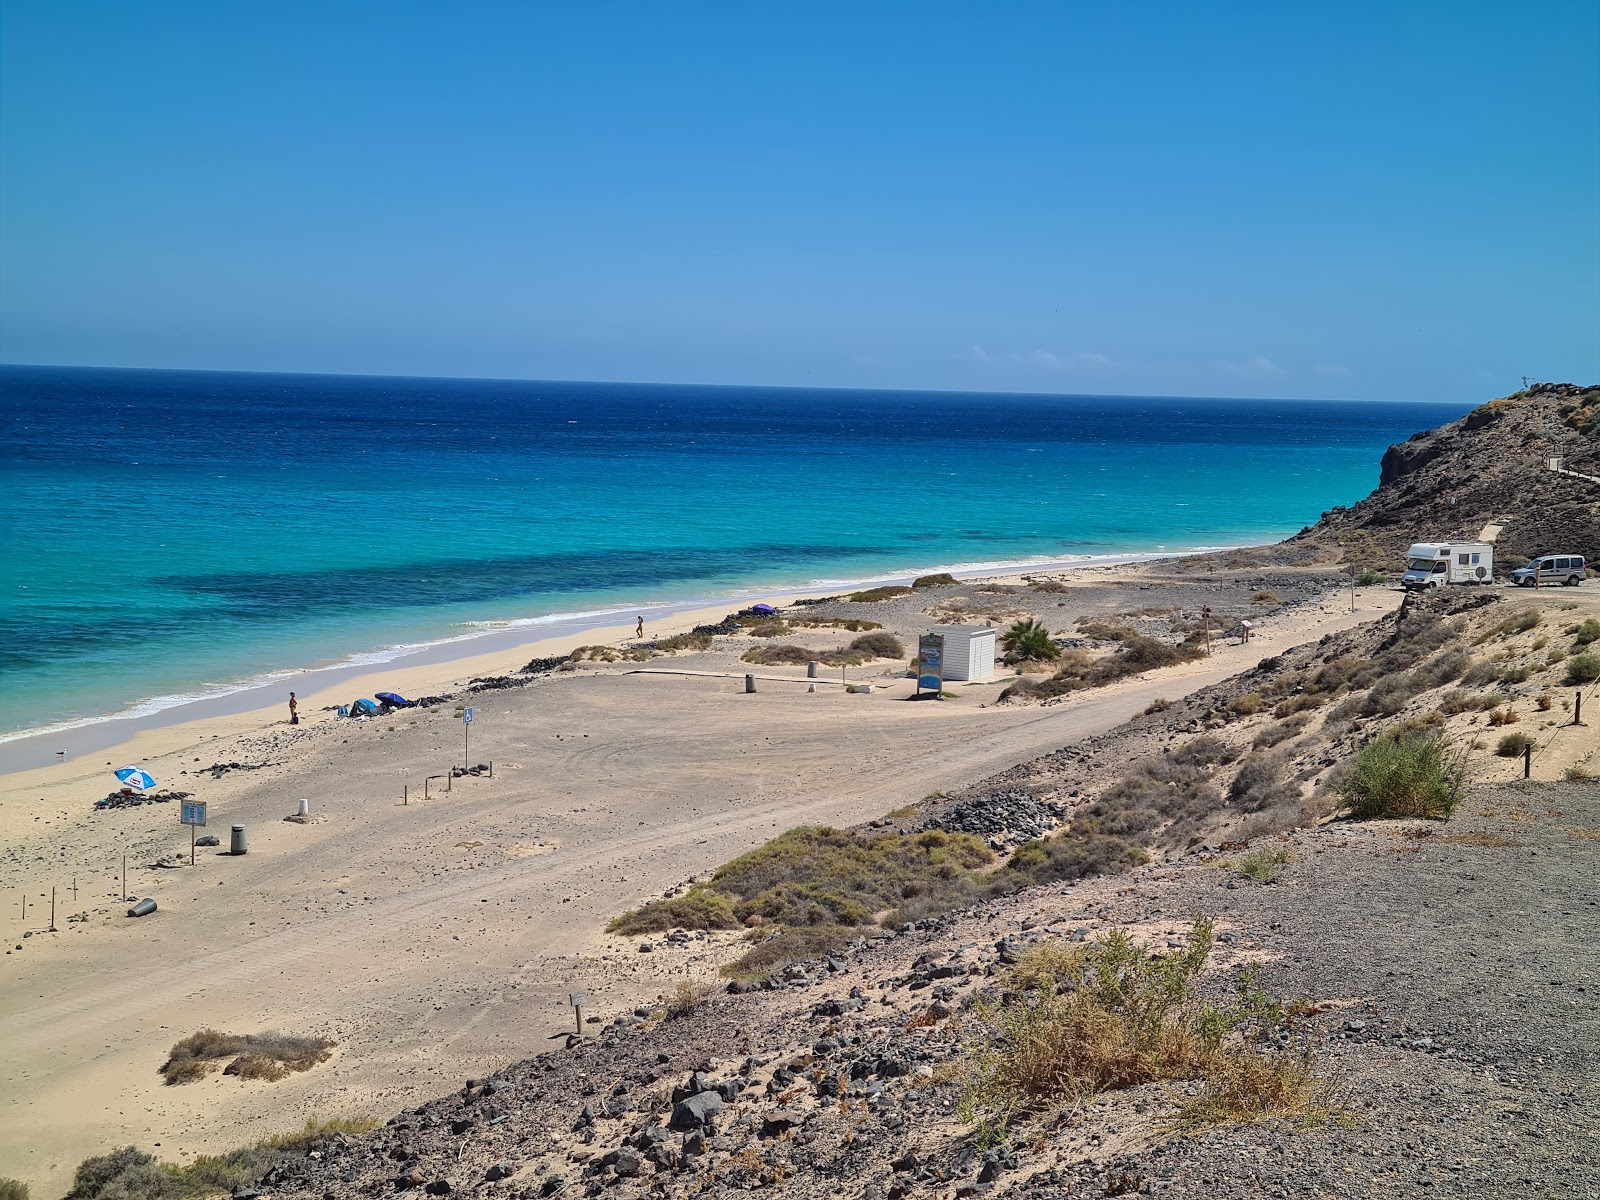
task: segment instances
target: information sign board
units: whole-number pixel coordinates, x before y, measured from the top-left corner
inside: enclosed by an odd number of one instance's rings
[[[207,803],[202,801],[181,801],[180,824],[205,827],[207,821]]]
[[[470,724],[474,722],[475,712],[473,707],[465,707],[463,714],[463,719],[466,724]]]
[[[919,692],[926,690],[938,693],[942,691],[942,678],[943,636],[938,634],[924,634],[919,639],[918,649],[917,688]]]

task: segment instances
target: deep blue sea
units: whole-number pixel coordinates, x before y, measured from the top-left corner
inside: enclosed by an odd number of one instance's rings
[[[0,367],[4,447],[0,524],[7,545],[0,585],[0,734],[152,706],[286,669],[312,667],[547,616],[891,575],[918,569],[1247,543],[1282,537],[1373,488],[1385,446],[1462,414],[1465,405],[1042,396]]]

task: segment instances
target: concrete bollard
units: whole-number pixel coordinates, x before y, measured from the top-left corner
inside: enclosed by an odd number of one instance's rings
[[[808,684],[807,690],[808,694],[816,694],[816,685],[814,682]]]
[[[244,856],[247,852],[246,826],[242,824],[233,824],[231,828],[230,853],[235,856]]]
[[[302,798],[298,802],[298,816],[305,817],[309,815],[309,799]]]
[[[807,667],[807,677],[813,679],[818,677],[820,663],[816,660],[809,660]]]
[[[756,683],[754,674],[745,674],[745,686],[744,690],[748,694],[756,693]]]

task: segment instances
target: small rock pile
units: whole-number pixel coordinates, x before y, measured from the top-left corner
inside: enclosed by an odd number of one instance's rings
[[[1014,789],[985,792],[962,800],[926,822],[923,828],[974,834],[983,838],[992,851],[1002,852],[1051,832],[1062,817],[1063,811],[1059,806],[1037,798],[1025,790]]]
[[[144,794],[133,792],[116,791],[95,802],[94,809],[101,810],[126,808],[155,803],[167,803],[186,799],[192,794],[184,791],[163,791]]]

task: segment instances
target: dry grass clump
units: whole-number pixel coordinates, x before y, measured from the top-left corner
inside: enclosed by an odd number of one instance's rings
[[[1282,600],[1275,592],[1268,590],[1262,590],[1252,594],[1251,603],[1264,606],[1274,606],[1282,604]]]
[[[204,1029],[181,1040],[170,1049],[168,1061],[159,1069],[167,1085],[174,1085],[196,1081],[209,1074],[222,1059],[233,1059],[222,1073],[247,1079],[280,1080],[292,1073],[308,1070],[330,1058],[335,1043],[326,1039],[302,1037],[271,1032],[247,1035],[228,1034],[212,1029]]]
[[[1438,711],[1446,715],[1457,715],[1464,712],[1492,710],[1498,708],[1502,702],[1502,697],[1491,693],[1475,693],[1463,688],[1448,692],[1438,706]]]
[[[1462,756],[1448,753],[1437,731],[1403,726],[1367,742],[1357,753],[1336,788],[1356,817],[1363,819],[1418,817],[1448,819],[1464,797],[1466,770]]]
[[[1038,683],[1020,680],[1003,691],[998,700],[1050,698],[1085,688],[1102,686],[1161,667],[1193,660],[1202,656],[1203,650],[1186,642],[1173,646],[1123,627],[1091,623],[1079,625],[1080,634],[1091,639],[1118,642],[1119,648],[1110,655],[1093,658],[1079,651],[1061,652],[1057,672],[1048,680]]]
[[[1035,592],[1050,594],[1069,594],[1070,588],[1063,582],[1052,580],[1046,580],[1030,584],[1030,589]]]
[[[1500,727],[1520,722],[1520,715],[1508,705],[1504,707],[1498,707],[1489,713],[1487,724],[1492,727]]]
[[[665,1006],[667,1019],[673,1020],[686,1018],[696,1012],[711,998],[715,991],[715,985],[711,981],[686,979],[678,982],[666,999]]]
[[[741,661],[755,665],[804,665],[812,660],[828,666],[858,666],[874,658],[898,658],[904,656],[905,650],[900,641],[891,634],[885,632],[866,633],[856,638],[844,649],[823,651],[787,643],[755,646],[741,655]],[[756,629],[749,631],[763,637]]]
[[[29,1194],[29,1187],[25,1182],[9,1177],[0,1177],[0,1200],[28,1200]]]
[[[1291,739],[1303,731],[1312,719],[1308,713],[1301,712],[1279,721],[1261,730],[1253,739],[1252,746],[1256,749],[1264,749],[1271,748]]]
[[[741,661],[757,665],[803,665],[810,661],[820,660],[821,653],[802,646],[789,644],[755,646],[741,655]]]
[[[651,656],[651,651],[644,647],[623,649],[607,645],[587,645],[575,648],[569,656],[569,661],[574,664],[586,661],[611,663],[619,661],[647,661]]]
[[[1255,715],[1265,709],[1265,699],[1257,692],[1249,692],[1233,697],[1228,703],[1227,708],[1230,713],[1241,716]]]
[[[1338,1112],[1334,1088],[1314,1075],[1309,1054],[1260,1048],[1266,1037],[1287,1025],[1295,1009],[1268,998],[1258,987],[1254,970],[1242,974],[1232,1003],[1216,1004],[1201,997],[1198,986],[1213,944],[1212,921],[1198,917],[1184,949],[1160,956],[1140,947],[1120,928],[1078,947],[1046,942],[1025,956],[1014,977],[1020,989],[1009,1001],[978,1005],[974,1012],[989,1035],[989,1045],[976,1054],[958,1112],[967,1121],[1002,1127],[1020,1116],[1062,1103],[1079,1104],[1100,1093],[1157,1081],[1204,1080],[1203,1094],[1180,1108],[1180,1119],[1192,1124],[1271,1119],[1324,1121]]]
[[[847,653],[860,654],[870,658],[902,658],[906,653],[905,648],[898,638],[887,632],[875,632],[864,634],[853,639],[847,648]]]

